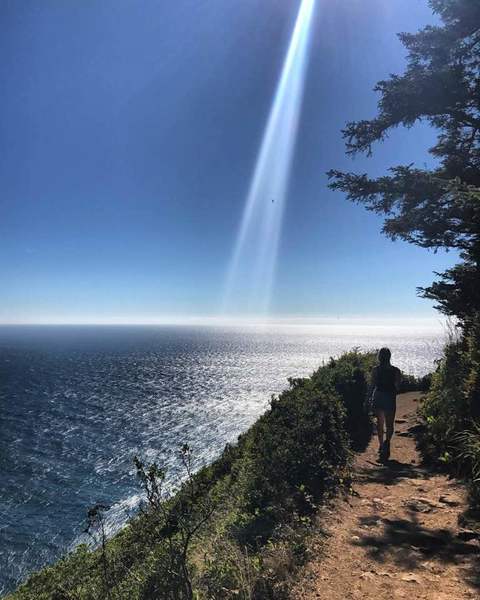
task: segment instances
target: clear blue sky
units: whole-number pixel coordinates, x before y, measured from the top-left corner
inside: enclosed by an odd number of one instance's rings
[[[150,320],[172,316],[215,315],[219,310],[227,270],[264,127],[300,1],[294,0],[82,0],[3,0],[0,5],[0,286],[0,322]],[[381,219],[326,189],[326,171],[332,167],[379,174],[392,164],[432,162],[426,151],[435,138],[425,126],[394,133],[388,142],[376,148],[373,158],[346,159],[340,131],[346,121],[374,116],[377,98],[371,90],[376,81],[402,69],[405,54],[395,34],[400,31],[413,31],[433,20],[425,0],[318,0],[302,113],[279,253],[272,308],[272,315],[432,315],[431,304],[415,297],[416,286],[430,283],[433,270],[442,270],[454,261],[451,255],[434,254],[401,242],[394,243],[380,235]]]

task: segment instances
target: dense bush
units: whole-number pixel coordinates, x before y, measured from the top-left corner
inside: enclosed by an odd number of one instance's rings
[[[409,375],[403,374],[402,379],[399,390],[398,389],[399,393],[402,393],[415,391],[426,392],[430,389],[432,380],[432,373],[429,373],[421,377],[417,377],[413,375]]]
[[[252,544],[257,540],[266,541],[278,521],[287,521],[289,515],[309,513],[313,504],[330,490],[335,489],[343,476],[349,457],[349,443],[344,427],[344,410],[339,397],[329,383],[307,379],[291,382],[291,388],[272,400],[271,407],[240,440],[242,451],[238,461],[232,468],[240,473],[233,489],[239,500],[242,517],[234,526],[235,536],[244,543]]]
[[[376,363],[376,352],[362,353],[354,349],[337,359],[331,358],[325,367],[321,367],[311,378],[315,381],[328,379],[334,387],[341,398],[346,411],[345,426],[352,443],[353,449],[358,451],[364,449],[370,440],[372,429],[369,401],[369,392],[371,392],[370,375]]]
[[[206,598],[284,598],[289,573],[305,558],[305,540],[318,504],[348,482],[352,440],[354,447],[370,438],[371,426],[367,402],[368,378],[376,356],[354,351],[330,362],[316,371],[311,378],[290,380],[290,387],[278,397],[272,398],[270,407],[249,430],[239,437],[237,444],[228,445],[216,461],[195,474],[191,473],[188,448],[181,452],[185,468],[185,480],[174,496],[169,496],[165,487],[165,473],[155,465],[149,467],[137,462],[137,468],[147,501],[146,508],[110,541],[103,537],[101,508],[89,514],[96,528],[98,548],[94,551],[83,545],[64,559],[34,575],[11,596],[10,600],[129,600]]]
[[[473,426],[469,429],[461,432],[456,436],[454,440],[457,450],[457,454],[458,460],[461,464],[463,473],[469,478],[471,490],[471,498],[475,507],[480,507],[480,425],[477,423],[473,423]]]
[[[428,456],[445,456],[452,443],[453,435],[466,428],[469,417],[468,401],[465,392],[465,381],[468,370],[468,365],[461,342],[450,342],[445,348],[443,356],[434,375],[433,373],[431,388],[422,406],[422,411],[427,427],[426,434],[424,440],[425,445],[424,450]]]
[[[425,432],[422,438],[422,449],[427,459],[439,461],[457,473],[466,476],[471,484],[472,497],[477,504],[480,497],[480,482],[477,475],[480,471],[479,432],[478,425],[480,421],[479,415],[480,359],[480,328],[478,323],[472,325],[459,339],[450,341],[445,348],[444,355],[432,377],[431,387],[421,409],[426,425]]]
[[[324,380],[302,379],[291,381],[290,388],[272,400],[270,409],[239,440],[228,476],[217,485],[217,493],[222,499],[220,505],[229,509],[217,516],[211,537],[207,542],[208,550],[199,586],[209,593],[205,597],[225,598],[250,596],[237,593],[242,580],[255,598],[282,598],[282,579],[303,558],[304,548],[302,543],[317,503],[347,481],[350,456],[349,443],[344,427],[345,412],[340,398],[326,377]]]

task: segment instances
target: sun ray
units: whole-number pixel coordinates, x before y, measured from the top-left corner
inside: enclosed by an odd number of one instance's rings
[[[309,40],[315,5],[315,0],[302,0],[265,129],[242,218],[227,274],[223,306],[226,313],[232,310],[235,297],[242,288],[242,297],[247,297],[245,309],[249,312],[267,313],[270,302],[290,173],[298,130],[308,59]],[[241,274],[248,273],[248,282]]]

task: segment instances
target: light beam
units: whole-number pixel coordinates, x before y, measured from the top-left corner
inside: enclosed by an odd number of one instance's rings
[[[309,40],[315,4],[315,0],[302,0],[264,133],[243,214],[227,275],[224,298],[224,312],[231,312],[236,297],[244,298],[242,311],[265,314],[269,308],[290,173],[297,134],[303,96],[308,57]]]

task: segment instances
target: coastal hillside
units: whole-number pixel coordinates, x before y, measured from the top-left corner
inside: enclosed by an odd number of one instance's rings
[[[74,552],[32,576],[5,600],[98,600],[277,599],[308,600],[312,599],[405,597],[414,590],[416,598],[437,599],[446,589],[452,598],[473,598],[480,587],[477,575],[480,552],[475,480],[467,473],[471,494],[460,482],[446,476],[450,464],[443,463],[442,474],[430,452],[434,420],[427,415],[435,401],[448,359],[444,359],[434,374],[421,379],[403,376],[402,391],[418,390],[400,395],[392,457],[385,465],[378,462],[369,404],[369,376],[376,360],[375,354],[352,351],[323,365],[308,378],[290,379],[288,389],[273,399],[266,413],[213,463],[194,474],[192,450],[185,446],[179,451],[184,465],[183,483],[172,496],[162,465],[135,463],[145,500],[142,510],[113,539],[107,539],[101,504],[88,511],[87,528],[93,544],[79,546]],[[479,468],[472,458],[472,468]]]
[[[98,505],[89,509],[87,527],[96,549],[83,545],[55,564],[35,574],[7,599],[11,600],[90,600],[109,599],[266,598],[287,598],[290,578],[306,557],[306,544],[319,506],[340,491],[349,492],[352,450],[364,448],[370,439],[371,425],[367,402],[370,372],[375,360],[375,354],[352,351],[320,367],[310,378],[290,380],[288,389],[273,399],[266,413],[212,464],[193,474],[193,449],[184,446],[180,452],[184,468],[183,483],[172,497],[166,482],[166,474],[161,465],[145,465],[136,459],[136,467],[145,498],[143,510],[113,539],[106,539],[103,517],[104,506]]]

